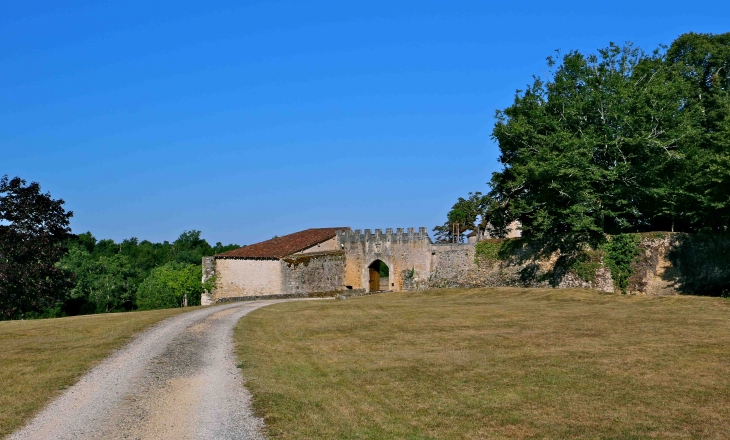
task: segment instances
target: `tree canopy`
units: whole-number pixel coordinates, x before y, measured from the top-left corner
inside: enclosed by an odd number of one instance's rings
[[[499,144],[502,170],[492,175],[489,195],[491,209],[483,210],[481,222],[492,225],[498,234],[511,220],[519,220],[524,238],[545,252],[559,251],[570,253],[586,245],[598,245],[609,234],[658,230],[687,231],[725,231],[730,223],[730,33],[719,35],[689,33],[681,36],[669,46],[647,53],[629,43],[622,46],[613,44],[590,55],[574,51],[549,57],[547,78],[535,77],[524,91],[517,91],[512,105],[497,112],[492,136]],[[473,215],[463,209],[467,201],[461,198],[447,217],[464,218],[469,227]]]
[[[53,199],[49,193],[42,193],[39,183],[33,182],[29,184],[24,180],[17,177],[10,180],[6,174],[0,181],[0,319],[9,319],[22,317],[54,307],[64,300],[70,284],[69,274],[55,265],[67,251],[65,244],[70,234],[69,220],[74,214],[63,209],[64,201],[60,199]]]

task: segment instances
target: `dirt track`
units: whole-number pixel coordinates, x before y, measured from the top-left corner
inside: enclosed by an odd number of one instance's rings
[[[202,309],[168,319],[142,334],[91,371],[35,417],[26,427],[12,435],[10,439],[103,439],[113,438],[148,439],[262,439],[263,421],[252,414],[249,394],[245,387],[233,351],[232,330],[238,320],[253,309],[283,301],[257,301],[236,303]]]

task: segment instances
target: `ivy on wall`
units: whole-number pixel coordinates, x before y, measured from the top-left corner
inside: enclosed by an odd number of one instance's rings
[[[627,289],[629,285],[629,279],[633,274],[635,270],[632,264],[640,253],[639,245],[640,241],[639,236],[635,234],[621,234],[610,237],[602,247],[604,251],[604,260],[611,272],[614,282],[615,287],[623,293],[627,293]]]

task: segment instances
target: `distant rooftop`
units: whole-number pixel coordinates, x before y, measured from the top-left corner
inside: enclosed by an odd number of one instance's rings
[[[299,252],[335,237],[338,230],[349,230],[349,227],[334,227],[330,228],[313,228],[301,231],[280,237],[275,238],[216,255],[216,258],[239,258],[262,259],[279,259],[294,253]]]

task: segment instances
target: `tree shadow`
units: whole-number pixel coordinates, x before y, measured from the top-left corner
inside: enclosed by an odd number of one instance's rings
[[[667,256],[673,266],[665,271],[661,279],[673,283],[675,289],[681,293],[688,294],[710,296],[730,296],[730,234],[724,233],[699,233],[697,234],[676,234],[672,239],[670,250]]]

